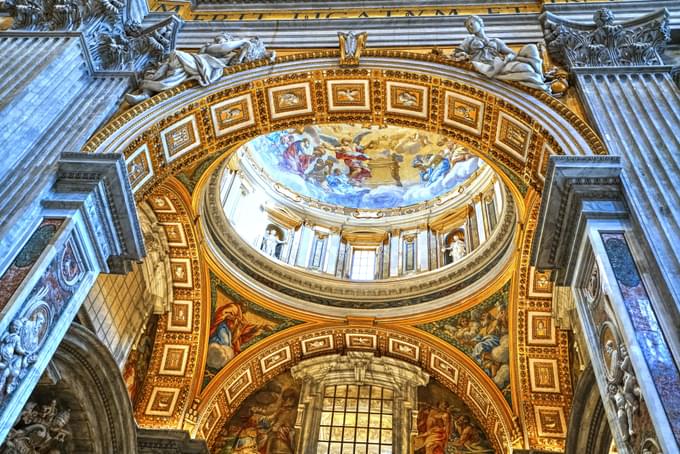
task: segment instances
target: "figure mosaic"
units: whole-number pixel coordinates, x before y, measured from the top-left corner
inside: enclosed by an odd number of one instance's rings
[[[414,454],[420,454],[473,453],[490,453],[494,452],[485,434],[467,406],[455,395],[436,382],[432,381],[425,387],[421,387],[418,392],[418,410],[417,427],[418,433],[414,441]]]
[[[219,433],[215,442],[216,452],[223,454],[291,454],[295,452],[295,424],[300,392],[300,385],[295,382],[289,372],[285,372],[270,381],[260,390],[248,397]]]
[[[211,275],[211,305],[212,309],[204,381],[204,386],[230,361],[244,350],[254,343],[274,333],[299,323],[295,320],[286,318],[246,300],[215,277]]]
[[[503,289],[471,309],[451,317],[419,326],[421,328],[451,343],[473,359],[495,383],[507,399],[510,399],[509,338],[508,315],[507,310],[509,286],[506,284]]]

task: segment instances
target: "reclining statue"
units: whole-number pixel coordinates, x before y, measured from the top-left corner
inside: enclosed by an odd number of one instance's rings
[[[224,33],[214,38],[213,42],[208,43],[201,48],[198,53],[192,53],[176,50],[171,52],[166,60],[146,71],[139,85],[139,90],[137,94],[130,93],[125,95],[126,100],[131,106],[149,98],[155,94],[175,87],[188,80],[196,80],[202,86],[207,86],[213,84],[221,78],[226,67],[246,62],[254,61],[266,58],[273,62],[275,55],[275,51],[267,51],[262,41],[258,38],[240,38]]]
[[[476,71],[488,77],[508,81],[514,81],[529,87],[549,91],[545,81],[540,53],[536,45],[532,44],[524,46],[517,55],[501,40],[496,38],[488,38],[485,33],[483,20],[477,16],[469,16],[464,23],[470,34],[454,52],[452,58],[457,61],[470,61]]]

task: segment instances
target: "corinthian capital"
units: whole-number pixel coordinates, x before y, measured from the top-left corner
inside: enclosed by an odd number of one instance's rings
[[[624,22],[614,23],[614,14],[609,9],[603,8],[594,13],[592,25],[567,20],[549,12],[543,13],[540,18],[543,26],[545,40],[551,57],[560,63],[569,67],[638,66],[664,65],[661,58],[666,42],[670,40],[669,13],[665,8]]]

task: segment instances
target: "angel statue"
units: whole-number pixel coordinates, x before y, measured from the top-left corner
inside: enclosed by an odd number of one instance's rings
[[[263,59],[275,60],[275,52],[266,50],[265,46],[259,38],[237,38],[226,32],[215,37],[213,41],[206,44],[196,53],[192,53],[176,50],[170,53],[166,60],[146,71],[139,85],[139,92],[135,94],[129,93],[124,97],[131,106],[149,98],[155,94],[175,87],[188,80],[196,80],[202,86],[208,86],[218,81],[223,76],[224,68],[238,64]]]
[[[340,66],[347,66],[358,65],[361,54],[365,47],[368,34],[366,32],[356,33],[352,31],[347,32],[338,32],[338,36],[340,45]]]
[[[515,81],[528,87],[546,91],[550,91],[545,81],[543,70],[543,63],[537,46],[533,44],[526,45],[516,55],[502,40],[495,38],[488,38],[485,33],[483,20],[477,16],[470,16],[465,21],[465,25],[470,35],[466,37],[459,47],[455,49],[452,58],[456,61],[462,61],[469,60],[476,71],[490,78],[494,78],[506,81]]]

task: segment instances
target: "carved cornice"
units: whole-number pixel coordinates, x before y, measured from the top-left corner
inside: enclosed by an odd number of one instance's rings
[[[670,39],[669,12],[664,8],[640,17],[615,24],[613,12],[606,7],[595,12],[593,16],[593,24],[585,24],[565,19],[550,12],[543,13],[540,17],[544,30],[544,36],[550,56],[561,64],[571,68],[590,67],[641,66],[663,65],[662,56],[666,44]]]
[[[61,158],[57,165],[57,179],[53,188],[60,197],[42,202],[47,206],[57,206],[74,202],[83,204],[85,213],[98,241],[102,257],[115,272],[127,269],[125,263],[132,260],[140,260],[145,254],[142,235],[124,161],[121,154],[104,154],[62,153]]]
[[[558,269],[557,286],[570,285],[570,280],[573,275],[575,242],[580,237],[579,232],[583,230],[585,222],[588,218],[621,218],[627,216],[627,208],[624,200],[620,176],[621,169],[620,158],[615,156],[593,156],[585,157],[555,156],[550,161],[531,258],[531,265],[541,269]]]

